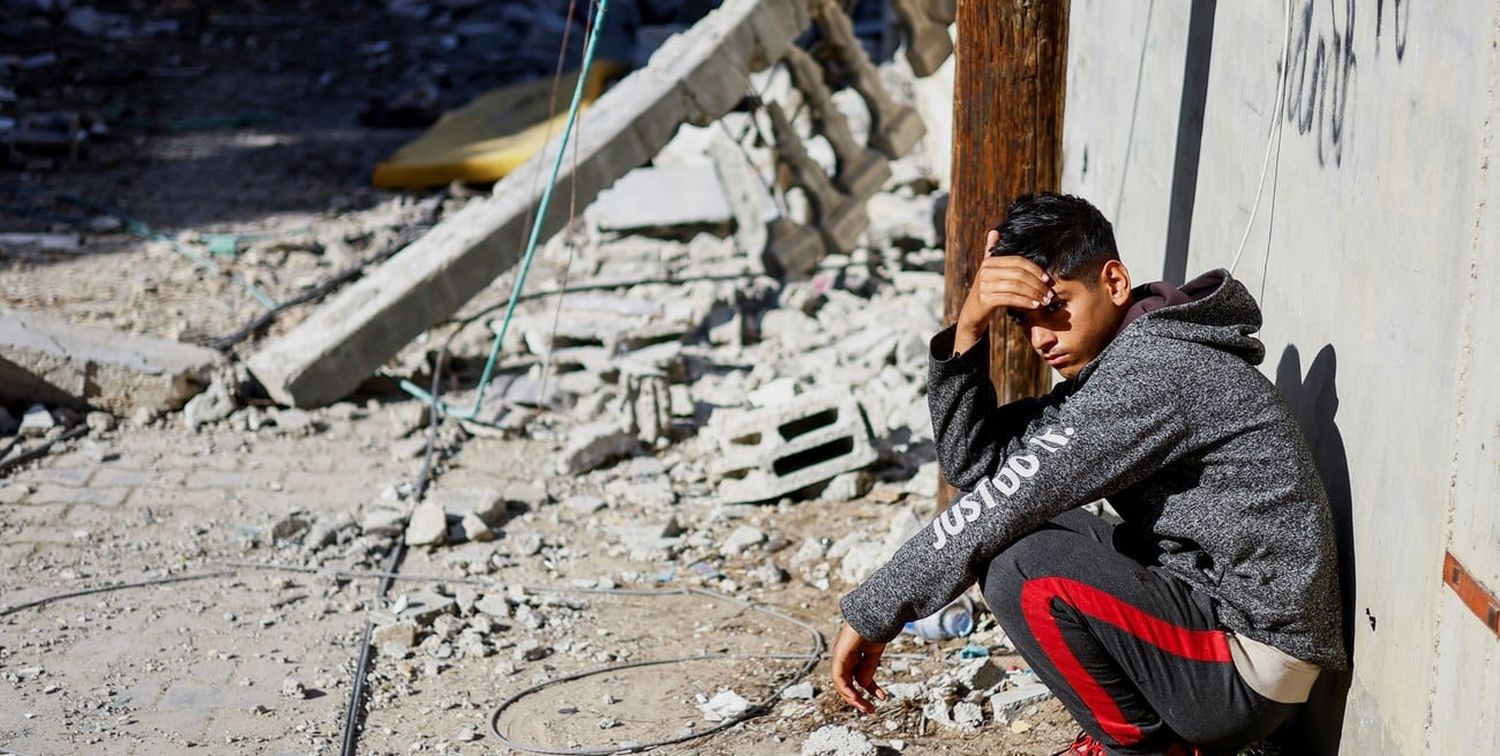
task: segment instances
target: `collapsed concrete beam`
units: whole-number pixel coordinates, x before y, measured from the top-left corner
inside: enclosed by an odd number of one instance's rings
[[[0,313],[0,396],[54,404],[96,407],[124,415],[142,406],[158,412],[176,409],[207,385],[212,369],[222,361],[220,355],[211,349],[94,327],[78,326],[60,319],[28,313]]]
[[[466,207],[322,306],[295,329],[267,343],[247,364],[275,400],[295,406],[319,406],[343,397],[424,330],[446,318],[519,259],[530,229],[526,222],[538,208],[547,175],[560,147],[555,141],[525,165],[496,185],[492,199]],[[541,231],[544,239],[559,231],[567,219],[562,209],[570,196],[583,206],[627,172],[651,159],[668,142],[680,124],[707,125],[737,106],[749,89],[748,74],[777,60],[810,23],[807,0],[729,0],[687,31],[670,38],[645,65],[601,97],[581,116],[554,192],[554,205]]]

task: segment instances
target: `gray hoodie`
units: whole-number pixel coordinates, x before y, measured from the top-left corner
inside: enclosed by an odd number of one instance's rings
[[[1188,582],[1216,598],[1220,621],[1229,629],[1327,669],[1346,669],[1330,507],[1310,453],[1288,405],[1256,366],[1264,358],[1259,308],[1245,287],[1220,268],[1175,290],[1160,284],[1136,289],[1137,304],[1116,336],[1076,377],[1058,384],[1048,395],[998,406],[988,376],[988,337],[955,358],[952,325],[933,337],[929,359],[929,399],[940,469],[963,494],[840,602],[845,619],[864,639],[885,643],[896,636],[906,622],[937,612],[974,582],[997,552],[1060,513],[1106,497],[1123,518],[1116,541],[1128,555]]]

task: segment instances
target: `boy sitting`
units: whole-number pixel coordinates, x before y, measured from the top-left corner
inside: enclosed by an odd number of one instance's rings
[[[833,648],[833,677],[841,696],[863,712],[875,710],[866,696],[887,697],[873,677],[883,648],[908,622],[937,612],[978,580],[987,603],[1019,652],[1084,729],[1068,753],[1165,753],[1238,748],[1273,731],[1307,695],[1321,669],[1346,669],[1330,505],[1292,411],[1257,366],[1264,358],[1259,307],[1245,288],[1221,268],[1178,287],[1160,282],[1134,288],[1115,247],[1111,224],[1091,204],[1077,197],[1045,193],[1017,198],[996,232],[957,320],[930,340],[928,396],[940,469],[962,495],[840,603],[846,622]],[[1066,379],[1045,396],[998,406],[989,377],[988,325],[992,312],[1003,308],[1025,332],[1035,350]],[[1116,526],[1078,507],[1106,497],[1124,521]]]

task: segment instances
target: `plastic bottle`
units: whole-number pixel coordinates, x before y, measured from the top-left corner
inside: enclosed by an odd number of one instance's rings
[[[962,595],[936,613],[912,622],[906,623],[904,630],[929,640],[940,640],[966,636],[972,632],[974,625],[974,606],[967,596]]]

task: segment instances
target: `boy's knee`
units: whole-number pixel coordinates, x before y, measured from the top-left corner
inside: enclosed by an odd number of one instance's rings
[[[981,589],[988,605],[997,618],[1004,618],[1009,610],[1017,606],[1023,584],[1028,580],[1046,573],[1049,564],[1055,566],[1061,549],[1067,548],[1066,532],[1051,528],[1042,528],[1022,537],[995,555],[989,563],[981,579]]]

